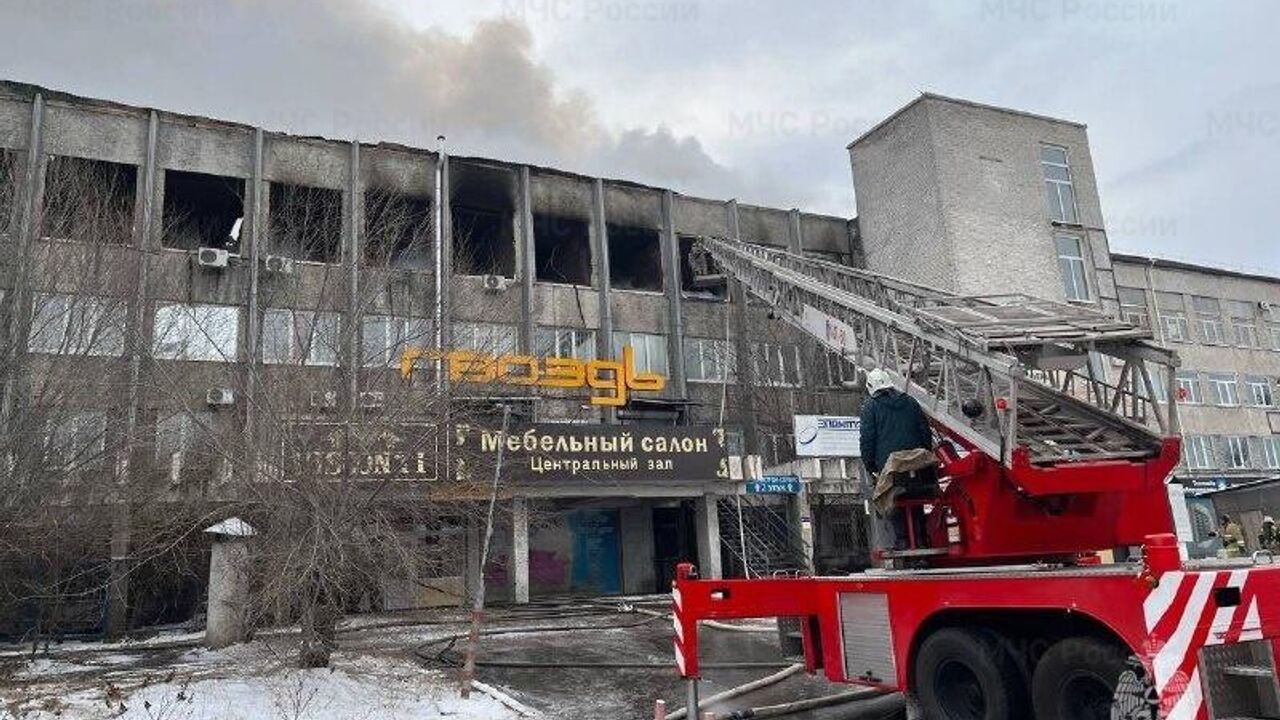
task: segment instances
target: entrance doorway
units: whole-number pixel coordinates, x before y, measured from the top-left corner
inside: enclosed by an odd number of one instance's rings
[[[674,577],[676,565],[681,562],[696,562],[698,555],[695,512],[693,503],[689,501],[682,501],[677,505],[666,507],[654,507],[653,513],[654,556],[656,593],[669,590],[671,581]]]

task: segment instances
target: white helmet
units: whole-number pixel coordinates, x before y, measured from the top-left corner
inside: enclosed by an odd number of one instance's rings
[[[888,372],[878,367],[867,372],[866,377],[866,385],[869,394],[874,395],[882,390],[894,387],[894,383],[892,378]]]
[[[1263,519],[1263,523],[1266,524],[1271,523],[1269,524],[1274,524],[1274,520],[1273,520],[1272,516],[1265,516]]]

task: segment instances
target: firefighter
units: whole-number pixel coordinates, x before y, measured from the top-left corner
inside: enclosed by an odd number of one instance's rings
[[[1263,518],[1262,530],[1258,536],[1258,543],[1259,549],[1275,552],[1280,552],[1280,535],[1277,531],[1274,520],[1270,515]]]
[[[869,397],[861,412],[861,457],[868,471],[876,480],[873,497],[880,515],[892,527],[895,550],[910,548],[906,511],[895,503],[901,499],[926,498],[935,496],[938,491],[936,467],[938,462],[932,451],[933,443],[932,431],[923,410],[914,398],[896,389],[889,373],[882,369],[873,369],[867,373],[866,384]],[[918,546],[926,545],[923,507],[915,506],[910,509]]]
[[[1243,534],[1241,527],[1231,519],[1229,515],[1224,514],[1221,518],[1221,526],[1220,535],[1225,556],[1230,558],[1243,556],[1245,548]]]

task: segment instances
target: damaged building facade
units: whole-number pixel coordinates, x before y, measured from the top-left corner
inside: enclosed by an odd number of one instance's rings
[[[4,415],[8,448],[51,476],[99,473],[106,488],[159,477],[167,495],[219,503],[238,479],[260,479],[273,451],[232,449],[240,438],[274,434],[323,473],[324,429],[353,417],[389,428],[418,452],[371,454],[370,472],[411,503],[477,500],[452,488],[479,481],[485,457],[467,458],[440,431],[442,410],[430,391],[448,380],[453,423],[496,431],[505,407],[511,432],[570,436],[591,427],[626,434],[631,444],[692,433],[691,452],[714,465],[646,458],[655,472],[561,469],[503,483],[499,522],[485,570],[493,596],[517,600],[569,593],[632,593],[661,591],[678,561],[697,560],[708,574],[806,570],[822,537],[836,568],[856,563],[860,507],[845,463],[807,464],[809,494],[742,497],[744,473],[779,466],[791,471],[793,413],[856,413],[858,398],[842,387],[852,372],[728,286],[693,248],[697,235],[737,237],[844,263],[857,262],[856,225],[843,218],[694,197],[665,189],[506,162],[397,146],[294,136],[227,122],[106,102],[11,83],[0,85],[0,247],[0,309],[6,341]],[[562,367],[627,359],[629,373],[660,378],[660,389],[629,390],[624,404],[600,404],[592,375],[567,385],[467,382],[447,360],[421,362],[407,380],[399,370],[404,352],[413,349]],[[108,597],[96,601],[113,627],[156,620],[140,616],[127,507],[110,517],[96,546],[112,566]],[[406,608],[463,592],[459,569],[425,561],[420,581],[380,589],[378,604]],[[480,534],[475,522],[459,520],[457,528],[403,529],[420,535],[424,559],[444,544],[465,545],[474,583]],[[201,577],[197,568],[183,593],[199,598]]]

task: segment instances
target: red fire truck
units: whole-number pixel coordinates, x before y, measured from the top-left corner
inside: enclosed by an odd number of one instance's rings
[[[730,278],[770,305],[771,311],[852,362],[884,368],[928,413],[938,441],[939,494],[899,504],[924,507],[924,526],[910,528],[909,548],[879,553],[880,568],[848,576],[753,579],[699,579],[693,565],[681,565],[673,584],[676,662],[695,704],[699,674],[698,621],[743,618],[798,618],[807,668],[834,681],[908,692],[928,719],[981,720],[1151,718],[1179,719],[1280,718],[1280,697],[1274,659],[1280,628],[1280,567],[1266,554],[1235,560],[1187,561],[1175,536],[1166,483],[1180,453],[1174,353],[1152,343],[1150,333],[1092,310],[1018,295],[958,296],[856,269],[728,239],[702,238],[704,270]]]

